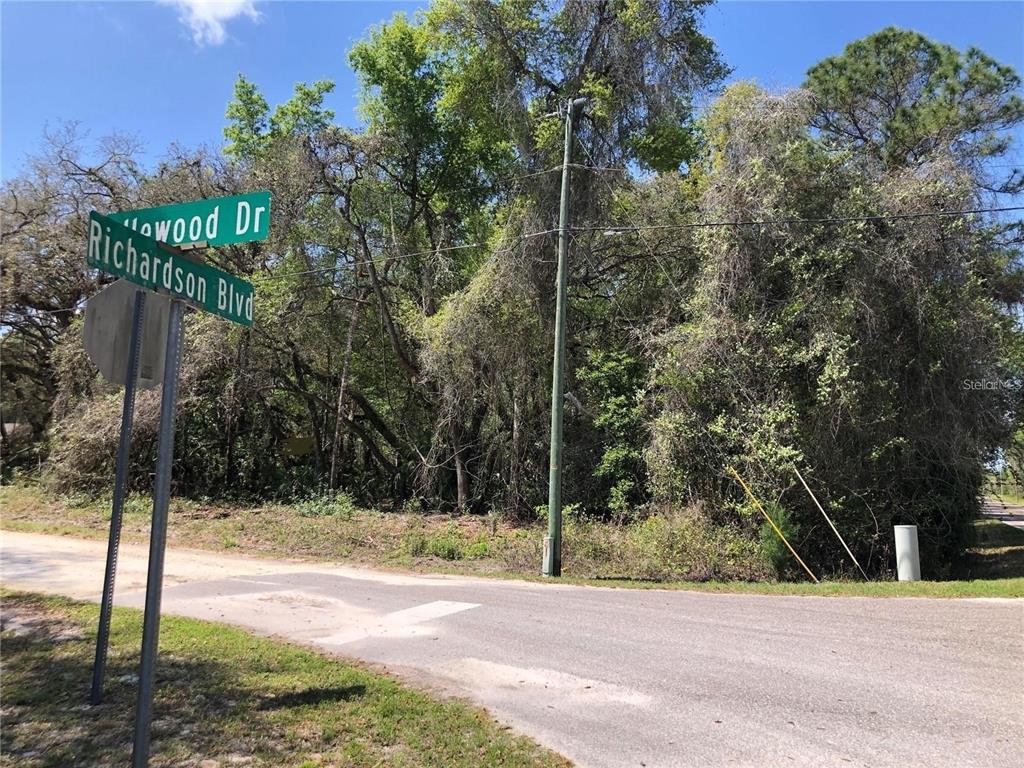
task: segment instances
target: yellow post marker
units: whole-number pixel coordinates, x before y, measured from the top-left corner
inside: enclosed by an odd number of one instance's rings
[[[728,469],[739,483],[755,506],[762,514],[789,550],[815,583],[820,583],[818,579],[799,556],[787,540],[782,532],[754,496],[750,489],[738,474],[734,468],[730,466]]]
[[[821,513],[825,518],[831,528],[858,569],[861,573],[866,582],[869,580],[868,576],[857,560],[832,521],[829,517],[804,479],[798,468],[794,465],[794,472],[809,495]]]

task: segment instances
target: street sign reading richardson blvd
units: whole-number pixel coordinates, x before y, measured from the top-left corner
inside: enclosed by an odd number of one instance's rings
[[[264,240],[268,237],[271,194],[265,191],[241,195],[199,200],[190,202],[109,214],[109,218],[158,241],[172,245],[186,245],[204,242],[209,247],[243,242]]]
[[[89,265],[147,288],[165,291],[198,307],[246,326],[251,326],[253,321],[253,285],[212,266],[193,261],[167,248],[163,244],[93,211],[90,215],[87,260]]]

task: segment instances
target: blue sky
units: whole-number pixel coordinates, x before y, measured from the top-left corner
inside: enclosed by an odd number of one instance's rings
[[[201,0],[165,0],[161,2],[26,2],[4,0],[0,5],[0,114],[0,172],[6,180],[22,169],[27,154],[39,151],[44,128],[77,119],[94,140],[117,130],[138,136],[144,143],[148,162],[157,162],[171,143],[221,146],[225,111],[236,76],[241,73],[258,84],[272,106],[288,98],[296,82],[332,78],[338,85],[328,102],[342,124],[355,125],[356,83],[347,65],[347,51],[370,27],[400,11],[413,11],[427,3],[373,2],[267,2],[235,0],[213,7]],[[822,58],[840,52],[846,43],[889,25],[909,27],[962,49],[973,44],[1024,73],[1024,2],[749,2],[721,2],[707,11],[706,28],[734,70],[733,79],[753,79],[773,89],[799,85],[807,69]],[[1018,147],[1015,157],[1024,157],[1024,148]]]

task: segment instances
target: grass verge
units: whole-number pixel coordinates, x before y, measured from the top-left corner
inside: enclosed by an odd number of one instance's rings
[[[269,505],[250,507],[200,503],[178,499],[171,502],[169,545],[257,555],[347,562],[381,568],[538,580],[544,529],[539,525],[518,528],[490,518],[375,512],[344,507],[341,513],[324,513],[318,508]],[[888,581],[827,581],[821,584],[770,582],[757,570],[750,552],[732,550],[728,542],[698,541],[699,546],[685,548],[677,543],[693,533],[655,518],[629,528],[570,520],[566,521],[562,582],[613,587],[682,589],[753,594],[889,597],[1024,597],[1024,533],[991,519],[976,521],[976,546],[970,550],[957,580],[907,583]],[[0,486],[0,527],[10,530],[67,535],[105,540],[109,529],[109,500],[56,498],[34,485]],[[126,506],[124,541],[148,542],[150,503],[146,497],[132,497]],[[700,559],[714,552],[714,562]]]
[[[425,571],[525,577],[538,573],[545,525],[514,526],[495,517],[366,511],[348,505],[314,504],[244,506],[198,502],[174,498],[169,509],[169,545],[260,555],[295,557]],[[657,516],[625,527],[566,518],[564,529],[563,567],[568,573],[595,578],[629,577],[663,582],[671,580],[755,580],[766,576],[767,566],[753,544],[739,547],[714,539],[714,533],[697,527],[681,515],[673,522]],[[110,500],[51,495],[37,485],[0,486],[1,525],[5,529],[106,539],[109,528]],[[151,501],[145,496],[131,496],[125,503],[123,541],[148,542]]]
[[[562,577],[562,583],[609,587],[663,589],[677,589],[702,592],[757,595],[836,597],[911,598],[1024,598],[1024,577],[960,580],[904,582],[888,581],[824,581],[819,584],[804,582],[715,582],[674,582],[658,583],[613,579],[586,579]]]
[[[220,766],[271,766],[311,768],[318,766],[502,766],[568,766],[568,761],[501,727],[482,711],[454,700],[439,701],[364,668],[217,624],[167,616],[162,617],[153,728],[152,767],[213,768]],[[141,633],[140,611],[114,609],[105,701],[96,707],[87,704],[98,606],[29,594],[5,592],[3,599],[3,685],[4,743],[0,766],[25,768],[120,765],[129,763],[136,691],[134,681]]]
[[[966,574],[981,574],[990,579],[1007,579],[1024,575],[1024,531],[994,519],[975,520],[974,527],[975,545],[968,553],[964,566]]]

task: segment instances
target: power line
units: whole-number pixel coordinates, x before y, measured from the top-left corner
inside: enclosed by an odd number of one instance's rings
[[[808,218],[797,218],[695,222],[683,224],[662,225],[602,226],[575,227],[575,231],[602,231],[613,233],[638,231],[669,230],[699,228],[801,224],[857,222],[893,220],[913,220],[927,218],[945,218],[979,214],[1018,211],[1024,210],[1024,206],[1007,206],[1003,207],[950,211],[937,211],[901,214],[883,214],[863,216]]]
[[[670,271],[665,266],[654,250],[643,236],[641,230],[637,227],[635,222],[629,214],[627,208],[626,213],[627,217],[637,233],[639,238],[655,261],[681,303],[685,303],[685,299],[682,293],[672,279]],[[584,143],[580,142],[580,145],[592,164],[595,160]],[[613,196],[615,191],[605,176],[600,176],[602,180],[608,188],[609,191]],[[578,231],[586,231],[579,228]]]
[[[929,218],[945,218],[990,213],[1022,211],[1024,206],[999,207],[952,211],[936,211],[902,214],[883,214],[867,216],[746,220],[699,222],[670,225],[637,225],[631,219],[631,226],[627,227],[611,225],[593,225],[581,227],[571,227],[571,232],[590,232],[599,231],[609,234],[626,234],[631,232],[664,231],[699,228],[829,223],[899,220],[917,220]],[[371,260],[376,264],[395,260],[404,260],[420,256],[487,246],[486,241],[379,257]],[[351,265],[335,265],[333,266],[268,275],[262,279],[267,281],[339,271],[347,268]],[[558,229],[547,229],[520,235],[515,242],[502,250],[507,249],[525,240],[556,233]],[[57,314],[79,310],[79,306],[52,310],[29,310],[36,314]],[[641,240],[668,278],[668,273],[650,244],[645,241],[641,234]],[[678,288],[673,284],[674,290],[679,293]]]
[[[476,242],[466,244],[385,256],[370,259],[376,266],[389,261],[404,260],[420,256],[481,247],[486,247],[487,242]],[[320,274],[343,270],[352,265],[345,264],[266,276],[263,280],[275,280],[314,274]],[[502,250],[506,250],[514,245],[527,239],[557,233],[557,228],[523,234],[519,236],[517,240]]]
[[[614,305],[622,318],[632,330],[635,336],[638,341],[642,338],[642,334],[640,330],[627,314],[619,301],[615,291],[611,291],[608,295]],[[590,258],[586,250],[574,235],[570,235],[572,241],[576,243],[581,253],[589,268],[596,274],[598,274],[598,270]]]
[[[461,245],[397,255],[385,256],[370,259],[376,267],[388,261],[409,259],[418,256],[450,251],[473,248],[485,245],[482,243],[472,243]],[[343,264],[331,266],[269,275],[261,278],[265,281],[276,280],[344,270],[353,265]]]
[[[576,163],[569,164],[573,168],[592,171],[624,173],[628,173],[628,169],[623,167],[606,167],[580,164]],[[588,156],[590,156],[588,151]]]
[[[538,171],[517,176],[509,177],[504,181],[518,181],[543,175],[554,171],[561,170],[561,166],[552,166],[552,167]]]
[[[35,314],[54,315],[79,310],[82,305],[75,305],[77,306],[52,310],[44,310],[31,308],[27,308],[26,312],[20,314]],[[17,314],[8,309],[4,313]]]
[[[538,171],[504,178],[503,181],[510,182],[515,182],[544,175],[553,172],[562,170],[562,165],[557,165]],[[576,163],[569,163],[570,167],[576,169],[601,172],[628,173],[628,169],[621,167],[603,167],[587,165]]]

